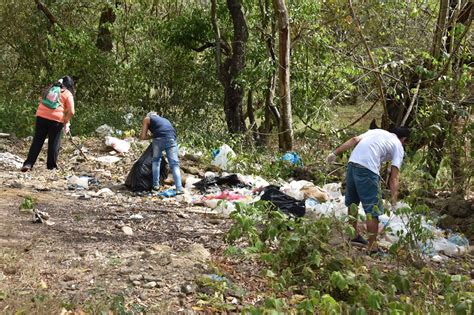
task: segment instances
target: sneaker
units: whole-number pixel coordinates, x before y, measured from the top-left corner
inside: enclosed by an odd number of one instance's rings
[[[176,193],[176,195],[183,195],[184,193],[184,191],[182,190],[177,190]]]
[[[360,235],[357,236],[357,237],[351,240],[351,244],[352,243],[355,245],[361,245],[366,246],[368,245],[368,241]]]
[[[21,167],[21,172],[26,172],[30,170],[31,168],[31,166],[29,165],[23,165],[22,169]]]
[[[160,191],[160,187],[158,186],[153,186],[152,189],[152,191],[156,192]]]

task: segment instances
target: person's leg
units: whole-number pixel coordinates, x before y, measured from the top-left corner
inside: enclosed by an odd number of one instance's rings
[[[365,212],[367,216],[366,224],[369,237],[368,240],[368,247],[369,251],[374,251],[378,249],[377,243],[378,227],[378,218],[383,212],[383,206],[381,201],[380,188],[380,177],[376,174],[367,169],[363,168],[357,170],[356,179],[358,192]]]
[[[180,165],[178,154],[178,148],[176,140],[172,139],[168,139],[167,141],[166,152],[169,165],[172,172],[173,177],[177,191],[180,192],[182,191],[182,186],[180,169],[179,165]]]
[[[160,176],[160,171],[159,173],[160,168],[162,153],[163,148],[162,147],[162,139],[158,138],[154,138],[152,142],[153,153],[152,166],[152,188],[158,188],[160,183],[159,184]]]
[[[43,145],[45,140],[48,133],[48,120],[40,117],[36,117],[35,133],[33,139],[32,144],[31,144],[27,158],[23,164],[22,171],[26,171],[34,166],[35,163]]]
[[[58,122],[51,122],[48,132],[48,144],[47,165],[47,169],[51,170],[57,168],[57,161],[59,153],[61,141],[62,132],[63,128],[63,124]]]
[[[368,236],[368,247],[369,251],[376,251],[378,248],[377,242],[378,230],[379,222],[378,218],[373,218],[371,219],[366,221]]]
[[[356,238],[360,236],[360,232],[358,229],[357,220],[358,222],[358,206],[360,202],[359,195],[358,197],[357,191],[354,180],[354,168],[350,163],[347,168],[346,179],[346,187],[345,200],[345,204],[348,208],[349,222],[353,227],[355,231]]]

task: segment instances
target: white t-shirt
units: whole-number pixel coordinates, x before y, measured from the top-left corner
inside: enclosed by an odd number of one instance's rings
[[[350,157],[349,162],[360,164],[373,172],[379,175],[380,166],[384,162],[391,160],[392,164],[391,165],[400,169],[404,155],[404,149],[398,137],[394,134],[382,129],[374,129],[368,131],[364,134],[360,135],[361,139],[354,149]]]

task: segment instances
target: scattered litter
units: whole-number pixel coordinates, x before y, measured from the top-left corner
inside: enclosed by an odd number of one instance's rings
[[[246,197],[239,194],[228,191],[224,191],[217,195],[213,195],[205,196],[204,199],[218,199],[232,201],[241,200],[246,198]]]
[[[298,166],[302,166],[303,164],[301,157],[295,152],[287,152],[282,156],[281,160],[289,162],[293,165]]]
[[[108,155],[110,156],[105,156],[97,157],[96,160],[97,161],[104,164],[108,165],[112,165],[112,164],[117,162],[122,159],[116,156],[112,156]]]
[[[111,196],[115,194],[111,189],[107,188],[103,188],[98,191],[94,193],[89,193],[92,195],[96,197]]]
[[[167,198],[168,197],[172,197],[176,196],[176,190],[172,189],[167,189],[169,190],[160,191],[158,194],[159,196]]]
[[[193,176],[188,176],[186,179],[185,187],[187,190],[191,190],[191,189],[195,188],[194,184],[202,180],[198,178]]]
[[[284,185],[280,190],[286,194],[298,200],[303,200],[309,198],[317,199],[321,202],[329,201],[330,196],[327,192],[316,186],[311,182],[304,180],[300,180],[298,181],[293,181]]]
[[[100,126],[95,130],[97,134],[101,137],[112,136],[110,135],[114,134],[114,128],[111,127],[106,124]]]
[[[48,225],[54,225],[55,223],[49,220],[50,218],[49,214],[46,212],[40,211],[36,209],[34,209],[33,212],[33,223],[42,223]]]
[[[270,185],[264,188],[264,192],[262,196],[261,195],[261,200],[271,201],[275,206],[283,212],[289,214],[299,217],[305,216],[305,202],[296,199],[283,193],[278,187]]]
[[[129,219],[132,220],[142,220],[144,217],[140,214],[134,214],[130,216]]]
[[[119,139],[115,137],[107,136],[105,138],[105,143],[106,145],[111,147],[115,150],[120,153],[124,153],[129,151],[130,147],[130,143],[124,140]]]
[[[230,213],[231,213],[236,210],[236,207],[234,203],[230,202],[223,200],[225,201],[220,201],[215,209],[215,211],[222,215],[224,217],[229,217]]]
[[[219,149],[215,156],[214,156],[212,161],[211,164],[220,168],[224,170],[227,170],[229,166],[230,167],[232,159],[236,157],[236,155],[234,151],[227,144],[223,144]]]
[[[237,187],[249,187],[249,186],[240,181],[238,176],[235,174],[231,174],[231,175],[219,177],[220,176],[210,177],[206,177],[200,181],[195,183],[194,182],[194,186],[198,188],[201,192],[205,192],[208,188],[213,187],[217,187],[221,188],[224,187],[228,188]]]
[[[0,165],[4,167],[14,167],[18,169],[20,169],[23,165],[23,159],[19,157],[8,152],[1,152],[0,155]]]
[[[133,235],[133,231],[131,227],[127,226],[123,226],[121,229],[125,235],[131,236]]]
[[[88,189],[89,187],[89,180],[90,178],[86,176],[82,176],[78,177],[76,176],[72,176],[68,178],[68,182],[67,183],[68,189],[72,190],[77,189]]]
[[[6,133],[0,133],[0,138],[9,138],[10,136],[10,134]]]
[[[131,126],[132,124],[132,120],[134,116],[132,113],[127,113],[127,114],[123,116],[123,117],[125,121],[126,125]]]
[[[465,246],[469,245],[469,243],[468,239],[464,236],[458,233],[453,233],[448,237],[448,241],[459,246]]]

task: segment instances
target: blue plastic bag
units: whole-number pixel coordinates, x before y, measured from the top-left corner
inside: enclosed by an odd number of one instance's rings
[[[282,156],[281,160],[290,162],[292,164],[298,166],[302,166],[303,164],[301,157],[295,152],[287,152]]]
[[[167,189],[169,190],[162,191],[158,193],[159,196],[166,197],[172,197],[176,196],[176,190],[172,189]]]

